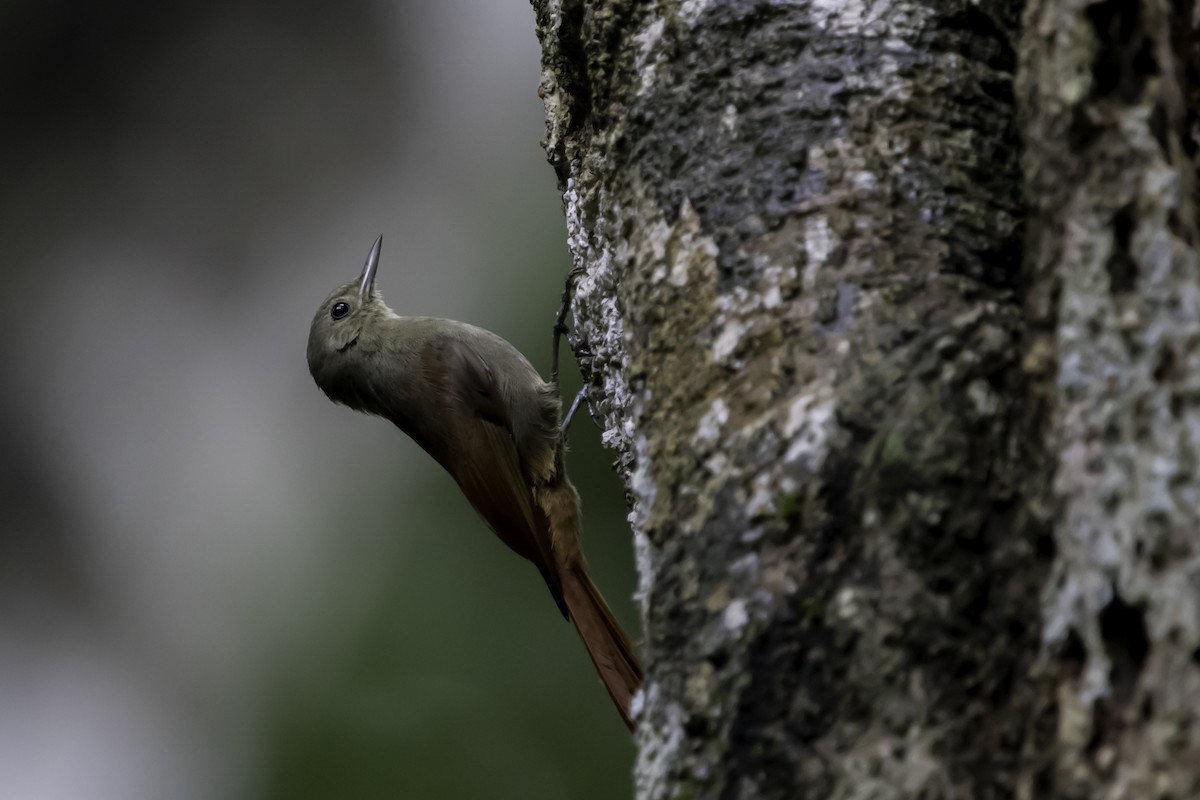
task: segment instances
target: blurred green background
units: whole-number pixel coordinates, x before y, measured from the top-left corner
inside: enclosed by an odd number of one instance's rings
[[[389,424],[330,405],[308,376],[303,353],[310,317],[330,288],[356,275],[374,236],[385,234],[379,285],[396,311],[461,318],[500,332],[548,372],[550,328],[569,261],[555,180],[539,146],[543,125],[533,13],[526,0],[444,0],[416,3],[115,2],[106,4],[0,1],[0,280],[5,299],[0,436],[0,797],[24,800],[166,798],[609,798],[630,796],[632,745],[570,626],[562,620],[535,570],[496,542],[435,464]],[[570,470],[586,506],[585,544],[597,581],[632,632],[634,575],[620,490],[594,427],[581,420],[573,430]],[[577,370],[567,362],[565,392],[578,385]]]

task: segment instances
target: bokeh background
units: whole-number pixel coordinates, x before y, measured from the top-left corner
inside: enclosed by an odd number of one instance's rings
[[[629,796],[633,748],[569,625],[560,618],[536,572],[492,538],[443,472],[389,424],[330,405],[308,377],[303,351],[311,315],[332,286],[356,276],[374,236],[385,234],[379,285],[397,311],[461,318],[501,332],[547,372],[550,327],[568,260],[555,180],[539,146],[543,126],[532,10],[524,0],[325,3],[0,0],[0,326],[0,798],[20,800],[247,798],[608,798]],[[632,631],[634,574],[619,487],[593,427],[582,421],[573,428],[570,468],[585,501],[587,550],[598,582]]]

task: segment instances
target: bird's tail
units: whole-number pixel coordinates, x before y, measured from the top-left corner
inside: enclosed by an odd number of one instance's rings
[[[630,713],[631,701],[642,684],[642,669],[635,655],[630,641],[589,576],[583,563],[578,562],[563,571],[563,594],[570,617],[603,683],[627,726],[631,731],[636,728]]]

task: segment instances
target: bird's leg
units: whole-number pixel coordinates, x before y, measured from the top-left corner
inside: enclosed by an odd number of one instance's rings
[[[573,267],[568,273],[563,291],[559,310],[555,319],[553,330],[553,335],[551,369],[551,383],[557,386],[559,374],[559,359],[560,343],[562,335],[568,332],[569,328],[566,323],[566,318],[570,311],[576,282],[583,271],[583,267]]]
[[[559,375],[559,357],[561,337],[570,331],[565,319],[570,312],[576,283],[584,271],[583,267],[573,267],[568,273],[563,291],[559,310],[555,320],[553,335],[551,373],[551,383],[557,387]],[[586,384],[575,396],[563,421],[561,429],[561,441],[564,442],[575,414],[585,397]],[[580,343],[568,339],[573,349]]]
[[[585,397],[586,391],[586,387],[581,387],[574,399],[562,423],[562,434],[564,438],[566,437],[573,418],[578,408]]]

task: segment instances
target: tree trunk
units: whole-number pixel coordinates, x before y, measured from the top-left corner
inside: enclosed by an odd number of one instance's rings
[[[1191,715],[1200,710],[1196,549],[1200,332],[1190,158],[1195,150],[1180,84],[1192,14],[1158,0],[1032,0],[1029,10],[1006,0],[726,1],[534,0],[542,55],[548,156],[559,177],[578,280],[573,346],[628,490],[639,567],[647,682],[641,699],[637,788],[639,798],[886,798],[1195,797],[1200,791]]]
[[[1052,410],[1050,448],[1056,501],[1053,564],[1042,594],[1041,630],[1056,724],[1040,754],[1058,798],[1200,798],[1200,537],[1200,283],[1196,255],[1195,122],[1183,98],[1197,90],[1192,3],[1160,0],[1031,0],[1025,14],[1018,88],[1026,142],[1025,173],[1031,209],[1027,255],[1031,281],[1027,308],[1031,367],[1038,373]]]

